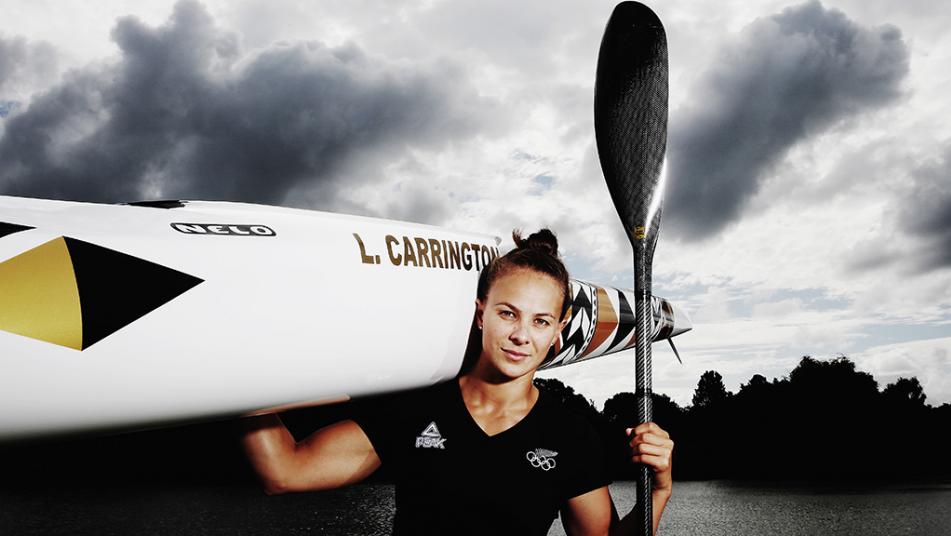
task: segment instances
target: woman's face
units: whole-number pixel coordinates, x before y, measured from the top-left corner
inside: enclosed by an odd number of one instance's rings
[[[543,361],[563,326],[559,319],[563,297],[562,290],[553,277],[528,269],[516,269],[495,280],[489,290],[484,303],[477,300],[477,320],[482,331],[482,352],[477,366],[488,367],[490,371],[511,379],[517,378],[534,371]]]

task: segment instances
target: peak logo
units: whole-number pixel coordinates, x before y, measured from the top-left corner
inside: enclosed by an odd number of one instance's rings
[[[423,431],[420,436],[416,436],[415,448],[426,448],[445,449],[446,438],[442,437],[435,423],[436,422],[431,422]]]
[[[195,223],[176,223],[169,224],[173,229],[184,234],[195,235],[241,236],[271,237],[276,236],[276,232],[272,229],[264,225],[256,224],[217,224]]]

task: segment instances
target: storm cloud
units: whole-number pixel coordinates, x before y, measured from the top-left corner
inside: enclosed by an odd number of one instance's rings
[[[772,168],[796,144],[842,122],[895,102],[902,96],[901,82],[909,71],[909,52],[899,29],[890,25],[862,28],[839,10],[825,8],[815,0],[784,10],[776,15],[755,20],[720,55],[720,61],[701,77],[691,93],[690,104],[674,113],[669,131],[669,177],[667,229],[683,240],[698,240],[714,235],[741,217],[751,198],[756,194]]]
[[[316,208],[334,209],[334,192],[348,186],[342,172],[351,161],[393,158],[413,148],[434,148],[475,136],[491,118],[494,104],[475,93],[460,70],[445,62],[425,66],[387,63],[367,56],[355,43],[333,48],[314,41],[277,44],[254,53],[243,53],[238,36],[217,28],[207,11],[195,1],[181,1],[166,24],[152,28],[133,18],[119,19],[111,35],[122,53],[117,62],[71,71],[58,83],[6,117],[0,145],[0,192],[11,195],[108,202],[136,200],[145,197],[220,199],[280,204],[302,204],[285,198],[291,192],[320,190]]]
[[[918,268],[925,270],[951,267],[951,145],[948,145],[941,159],[921,167],[916,171],[914,184],[903,200],[899,227],[906,232],[920,239],[923,250],[914,258],[921,260]]]

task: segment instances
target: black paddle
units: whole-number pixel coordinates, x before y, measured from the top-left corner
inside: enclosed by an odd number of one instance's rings
[[[666,36],[660,20],[648,7],[636,2],[623,2],[616,7],[607,25],[600,48],[595,87],[595,129],[600,161],[610,193],[634,250],[636,337],[636,381],[637,415],[639,423],[652,421],[651,350],[653,319],[651,304],[651,267],[662,209],[662,175],[666,145],[667,127],[668,77]],[[636,506],[640,535],[652,535],[651,472],[643,465],[638,474]]]

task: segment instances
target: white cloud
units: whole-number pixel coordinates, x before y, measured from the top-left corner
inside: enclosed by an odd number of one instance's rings
[[[918,378],[927,396],[926,402],[936,406],[945,403],[951,402],[951,337],[921,340],[871,347],[853,356],[858,368],[873,374],[882,388],[902,377],[908,378],[914,376]]]

